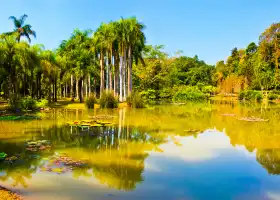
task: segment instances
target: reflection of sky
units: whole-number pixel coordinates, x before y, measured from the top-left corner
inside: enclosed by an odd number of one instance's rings
[[[102,200],[131,200],[145,199],[150,200],[159,199],[164,200],[211,199],[218,200],[228,199],[245,200],[253,200],[268,199],[275,200],[280,199],[280,177],[269,175],[266,171],[256,160],[255,153],[250,153],[243,147],[232,147],[229,139],[224,133],[213,130],[209,130],[195,138],[191,137],[178,137],[170,138],[169,142],[158,147],[164,152],[149,152],[150,156],[145,161],[145,172],[143,173],[144,181],[136,185],[136,189],[128,192],[119,191],[108,187],[92,176],[87,178],[81,177],[73,180],[72,174],[62,175],[51,174],[46,172],[33,174],[32,179],[27,180],[29,188],[25,189],[23,195],[29,200],[47,200],[51,199],[72,200],[72,199],[89,200],[95,199]],[[5,186],[11,186],[12,180],[2,184]],[[174,144],[174,140],[176,140],[180,145]]]

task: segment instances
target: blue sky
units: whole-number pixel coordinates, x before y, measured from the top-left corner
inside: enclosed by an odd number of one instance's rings
[[[37,33],[37,39],[33,42],[44,44],[47,49],[55,49],[63,39],[67,39],[71,34],[74,28],[86,29],[89,28],[95,30],[101,22],[106,22],[124,17],[135,16],[148,27],[145,31],[148,43],[153,44],[164,44],[166,52],[174,53],[178,50],[183,50],[183,54],[189,56],[193,56],[197,54],[199,58],[211,64],[215,64],[218,60],[225,59],[230,54],[230,50],[234,47],[243,48],[253,41],[257,42],[260,34],[272,23],[280,21],[280,0],[137,0],[48,0],[7,0],[1,2],[0,23],[0,32],[10,31],[14,28],[12,22],[7,18],[12,15],[19,16],[25,13],[29,16],[26,22],[31,24]]]

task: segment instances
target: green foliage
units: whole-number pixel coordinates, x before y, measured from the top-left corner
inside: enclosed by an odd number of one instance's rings
[[[42,100],[36,101],[36,107],[39,108],[46,108],[48,105],[49,101],[45,99],[40,99]]]
[[[33,120],[39,119],[41,118],[37,116],[25,115],[6,115],[4,116],[0,116],[0,121],[18,121]]]
[[[147,89],[149,90],[142,91],[140,94],[143,99],[144,103],[147,104],[155,104],[156,102],[157,97],[156,94],[156,90],[152,89]]]
[[[2,160],[6,158],[7,156],[8,155],[4,152],[0,152],[0,160]]]
[[[32,97],[28,96],[28,97],[23,98],[21,102],[21,107],[25,110],[32,110],[36,109],[36,102],[37,104],[36,99],[35,101]]]
[[[261,101],[263,98],[262,92],[261,91],[251,90],[245,90],[247,91],[242,91],[240,92],[238,97],[240,101],[241,100],[257,101]]]
[[[135,108],[143,108],[145,107],[143,98],[142,97],[140,93],[138,92],[132,92],[127,98],[127,102],[128,106]]]
[[[97,102],[96,99],[95,94],[92,93],[86,100],[85,103],[87,108],[89,109],[93,109],[94,108],[94,104]]]
[[[117,108],[118,106],[118,99],[114,96],[114,92],[112,91],[104,91],[101,95],[100,100],[99,98],[100,107],[103,108]]]
[[[269,101],[270,100],[272,100],[270,101],[275,100],[279,98],[279,94],[277,94],[270,92],[272,93],[269,93],[267,97]]]
[[[198,87],[194,86],[183,86],[178,88],[177,91],[173,97],[172,101],[173,100],[175,102],[194,101],[208,100],[207,99],[209,98],[209,94],[206,94],[201,91]]]
[[[21,108],[21,105],[19,96],[16,94],[11,94],[8,100],[8,109],[12,111],[15,111]]]

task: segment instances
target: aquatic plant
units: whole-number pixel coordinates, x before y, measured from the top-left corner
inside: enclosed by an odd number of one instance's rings
[[[21,105],[23,109],[28,110],[32,110],[36,109],[36,99],[35,101],[32,97],[28,96],[28,97],[23,98],[21,102]]]
[[[87,108],[89,109],[93,109],[94,108],[94,104],[98,101],[96,101],[96,96],[93,94],[91,94],[87,99],[86,97],[85,103]]]
[[[210,95],[209,94],[205,94],[196,87],[186,86],[187,87],[182,87],[178,88],[177,92],[175,94],[172,99],[174,102],[187,101],[199,101],[208,99]]]
[[[21,121],[28,120],[37,120],[41,118],[37,116],[25,115],[3,115],[5,116],[0,116],[0,121],[19,121],[23,120]]]
[[[263,98],[262,92],[261,91],[251,90],[244,90],[246,91],[241,91],[238,96],[238,99],[241,100],[257,101],[261,101]]]
[[[145,107],[143,98],[142,97],[140,93],[138,92],[132,92],[127,98],[127,102],[128,106],[135,108],[143,108]]]
[[[99,102],[100,104],[101,109],[102,108],[117,108],[118,106],[118,100],[114,95],[113,91],[106,91],[102,92]]]
[[[4,152],[0,152],[0,160],[2,160],[6,158],[7,156],[8,155]]]
[[[48,105],[49,101],[45,99],[40,99],[42,100],[36,101],[36,107],[39,108],[44,108],[45,109]]]

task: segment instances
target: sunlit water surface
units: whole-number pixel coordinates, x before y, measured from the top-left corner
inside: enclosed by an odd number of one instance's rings
[[[69,200],[115,199],[119,200],[134,199],[169,199],[173,200],[210,199],[280,199],[280,144],[280,105],[259,105],[215,102],[215,103],[176,105],[165,105],[144,109],[137,109],[93,110],[95,111],[57,109],[38,114],[44,119],[27,122],[0,122],[0,152],[5,152],[10,156],[16,156],[20,159],[14,163],[0,162],[0,185],[18,192],[27,200],[48,200],[52,199]],[[75,168],[71,171],[62,173],[41,170],[47,166],[54,155],[65,155],[75,159],[80,159],[86,161],[86,166]],[[94,127],[88,130],[67,126],[67,122],[77,120],[87,120],[100,115],[108,115],[113,116],[114,127]],[[49,140],[53,149],[46,151],[31,152],[26,149],[26,142],[32,140]],[[250,116],[258,117],[270,120],[266,122],[249,122],[237,120],[240,117]]]

